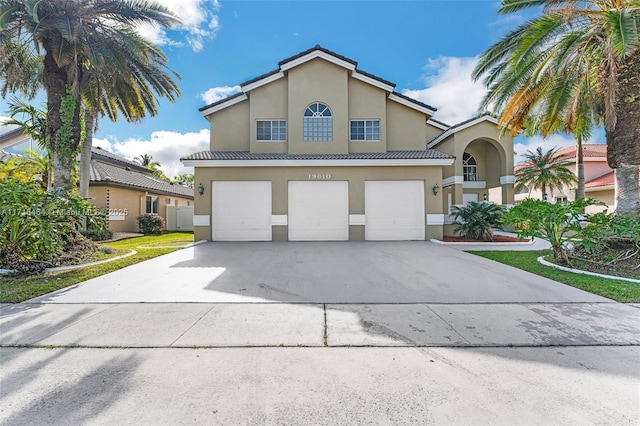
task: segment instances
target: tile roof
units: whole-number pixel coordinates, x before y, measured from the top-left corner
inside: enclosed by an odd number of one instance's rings
[[[141,189],[158,193],[181,196],[187,198],[193,198],[194,193],[193,189],[176,184],[172,184],[157,178],[147,173],[141,173],[135,170],[123,168],[116,165],[100,162],[102,161],[92,160],[90,171],[90,183],[102,182],[108,184],[114,184],[118,186],[122,186]]]
[[[195,153],[180,159],[183,160],[376,160],[399,159],[451,159],[455,157],[437,150],[426,150],[424,151],[391,151],[375,153],[324,154],[298,154],[276,153],[252,153],[244,151],[204,151]]]
[[[15,154],[2,150],[0,150],[0,163],[3,163],[9,159],[15,157],[19,157],[19,155]]]
[[[336,53],[330,50],[323,48],[319,45],[315,45],[315,46],[311,48],[278,62],[279,67],[287,63],[295,60],[315,51],[321,51],[327,54],[335,57],[341,60],[352,64],[357,67],[357,62],[351,59]]]
[[[203,106],[197,110],[201,112],[206,110],[217,105],[224,103],[232,99],[245,95],[245,93],[241,91],[239,92],[234,94],[207,105]],[[247,83],[242,83],[245,84],[249,84],[249,82],[245,82]],[[265,77],[260,77],[263,78]]]
[[[398,92],[394,91],[393,94],[397,96],[415,104],[434,111],[437,111],[437,108],[434,107],[402,94]]]
[[[606,159],[607,155],[607,144],[583,144],[583,158],[602,158]],[[576,157],[576,147],[577,146],[573,145],[562,149],[557,152],[560,155],[566,156],[565,159],[572,159]]]
[[[22,128],[18,127],[13,127],[16,125],[0,125],[0,142],[11,139],[11,138],[22,135],[24,133],[23,132]]]
[[[92,147],[92,159],[95,159],[112,163],[126,167],[133,168],[141,172],[152,173],[152,171],[143,166],[136,162],[119,156],[110,152],[99,147]]]
[[[589,181],[585,183],[585,188],[591,188],[615,185],[615,179],[614,170],[603,175]]]

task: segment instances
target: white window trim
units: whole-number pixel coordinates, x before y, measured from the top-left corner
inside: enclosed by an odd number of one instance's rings
[[[288,131],[287,119],[256,119],[255,124],[256,134],[255,141],[261,143],[265,142],[267,143],[272,142],[281,143],[287,141]],[[271,122],[271,135],[273,135],[273,122],[280,122],[285,121],[285,133],[286,131],[285,139],[258,139],[258,122]]]
[[[381,121],[380,119],[352,119],[354,120],[349,120],[349,141],[354,142],[379,142],[381,141],[380,137]],[[364,122],[365,130],[365,139],[352,139],[351,130],[351,123],[354,122]],[[366,123],[367,121],[374,122],[378,122],[379,138],[377,139],[366,139]]]
[[[147,195],[145,197],[145,210],[146,214],[153,214],[158,215],[159,213],[159,196]],[[157,203],[156,207],[157,211],[156,212],[150,211],[152,212],[147,211],[147,198],[151,198],[151,210],[153,210],[153,206],[154,198],[157,202]]]

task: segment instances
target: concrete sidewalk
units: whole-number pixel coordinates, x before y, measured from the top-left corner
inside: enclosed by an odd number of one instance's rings
[[[120,347],[221,347],[296,346],[320,347],[329,346],[371,346],[504,347],[640,345],[640,306],[614,303],[530,304],[381,304],[370,305],[336,304],[220,304],[198,303],[128,304],[24,304],[4,306],[0,311],[0,346]]]

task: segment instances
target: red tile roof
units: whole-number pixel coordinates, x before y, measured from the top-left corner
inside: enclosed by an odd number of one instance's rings
[[[584,158],[606,158],[607,154],[607,144],[583,144],[583,154]],[[567,159],[572,159],[576,157],[576,149],[575,145],[573,145],[562,149],[558,151],[558,156],[563,156]]]
[[[615,180],[614,171],[610,172],[589,181],[585,183],[585,188],[590,188],[599,187],[610,186],[615,184]]]

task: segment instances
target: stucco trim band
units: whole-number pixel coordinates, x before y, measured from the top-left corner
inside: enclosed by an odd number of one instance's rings
[[[350,214],[349,217],[349,225],[365,225],[365,215],[363,214]]]
[[[501,176],[500,179],[500,183],[501,185],[510,184],[514,184],[515,182],[515,176],[511,175],[507,175],[505,176]]]
[[[453,185],[459,184],[463,184],[464,180],[463,176],[453,176],[443,179],[442,183],[443,187],[447,187]]]
[[[272,215],[271,220],[271,225],[274,226],[287,226],[288,224],[288,215]]]
[[[196,226],[210,226],[210,215],[195,215],[194,213],[193,218],[193,225]]]
[[[443,225],[445,222],[445,215],[443,214],[426,214],[426,225],[430,226],[433,225]]]

